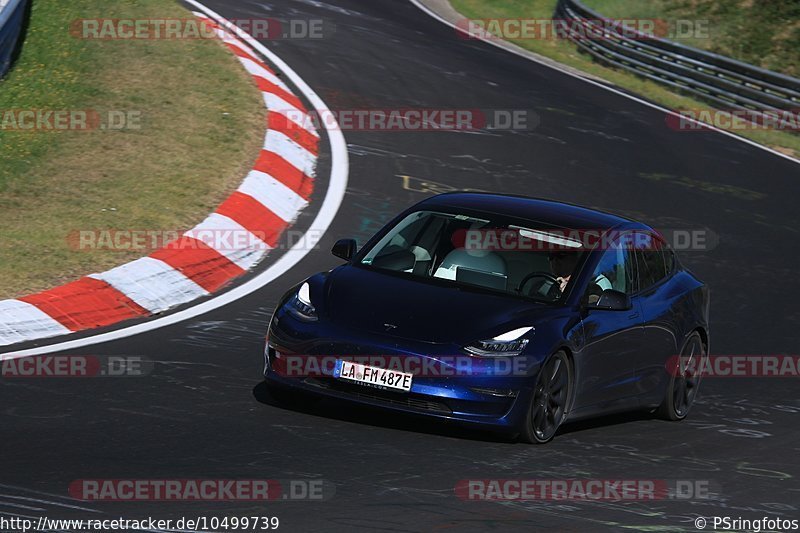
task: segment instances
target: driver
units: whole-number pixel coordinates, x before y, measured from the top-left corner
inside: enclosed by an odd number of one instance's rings
[[[548,256],[550,268],[559,284],[559,290],[563,293],[577,264],[578,258],[578,254],[574,252],[562,251],[552,251]]]
[[[579,253],[572,251],[554,250],[549,253],[548,258],[550,269],[555,279],[556,283],[552,279],[542,278],[533,282],[528,294],[541,296],[551,300],[556,300],[564,291],[570,280],[571,276],[574,272],[579,258]]]
[[[572,276],[575,272],[580,255],[574,251],[555,250],[550,252],[548,256],[549,266],[557,284],[551,279],[543,279],[532,285],[528,295],[540,295],[552,300],[559,298],[566,288]],[[588,303],[592,304],[597,302],[601,293],[605,290],[612,288],[612,283],[604,274],[599,273],[591,280],[589,292],[590,294]]]

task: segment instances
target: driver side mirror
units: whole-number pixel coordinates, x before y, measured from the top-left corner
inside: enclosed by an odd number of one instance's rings
[[[606,289],[601,294],[598,301],[594,304],[589,306],[591,308],[605,310],[624,311],[632,308],[631,300],[629,295],[620,291],[612,289]]]
[[[331,250],[333,255],[348,261],[350,261],[357,251],[357,243],[355,239],[339,239],[334,245]]]

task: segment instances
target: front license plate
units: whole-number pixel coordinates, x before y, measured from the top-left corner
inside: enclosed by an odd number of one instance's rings
[[[334,377],[373,387],[406,391],[411,390],[412,374],[385,369],[342,360],[337,360],[334,372]]]

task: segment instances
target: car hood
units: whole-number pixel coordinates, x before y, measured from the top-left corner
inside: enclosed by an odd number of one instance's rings
[[[442,283],[411,279],[400,275],[347,265],[334,270],[327,276],[325,306],[330,321],[344,327],[394,337],[434,343],[455,343],[462,346],[480,339],[490,338],[519,327],[534,325],[552,311],[553,307],[545,304]]]

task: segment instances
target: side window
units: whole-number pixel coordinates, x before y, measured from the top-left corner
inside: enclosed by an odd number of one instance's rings
[[[631,295],[636,289],[634,279],[633,251],[625,247],[619,246],[610,248],[604,252],[590,279],[584,301],[591,305],[597,302],[603,290],[612,289]]]
[[[639,278],[639,289],[645,290],[658,283],[672,271],[674,260],[672,253],[661,240],[653,235],[637,235],[636,248],[636,259]]]

